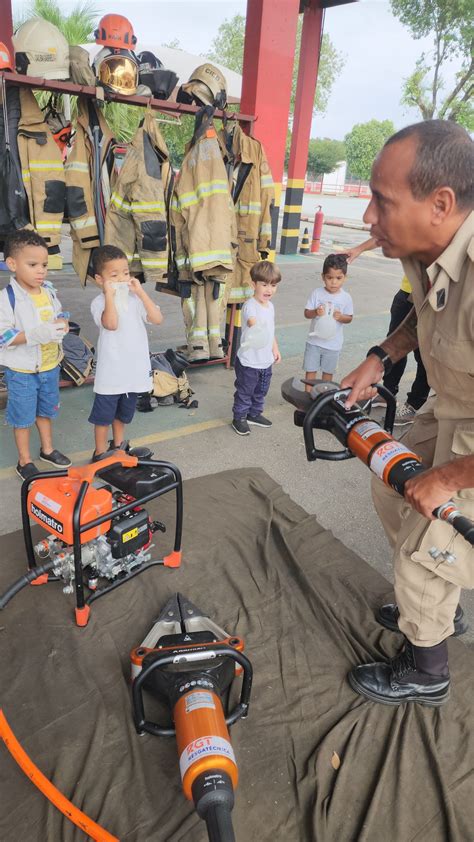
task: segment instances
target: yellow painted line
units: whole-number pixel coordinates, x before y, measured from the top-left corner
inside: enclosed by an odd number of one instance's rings
[[[295,228],[297,229],[283,229],[281,230],[281,234],[282,236],[295,237],[299,237],[300,232],[299,228]]]
[[[298,204],[300,205],[285,205],[284,208],[284,212],[291,213],[297,213],[301,212],[302,208],[302,204]]]
[[[133,439],[133,446],[139,446],[148,445],[186,436],[196,433],[229,425],[229,419],[215,419],[201,422],[196,424],[152,434]],[[89,450],[71,453],[67,453],[69,457],[74,464],[90,460],[93,446]],[[15,468],[12,466],[0,469],[0,480],[9,478],[16,477]],[[47,463],[41,463],[45,465],[45,470],[52,470],[53,466],[47,466]]]
[[[295,187],[296,188],[300,188],[305,186],[305,180],[303,179],[289,179],[288,178],[286,187],[289,188]]]

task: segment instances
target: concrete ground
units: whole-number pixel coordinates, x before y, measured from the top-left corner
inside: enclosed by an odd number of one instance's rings
[[[285,379],[302,374],[302,356],[308,328],[303,312],[308,295],[319,282],[324,256],[332,251],[342,250],[366,239],[368,235],[362,231],[324,226],[321,253],[313,256],[282,256],[277,259],[284,275],[275,298],[277,334],[283,359],[275,368],[265,413],[274,422],[270,430],[253,428],[250,436],[241,439],[230,428],[234,373],[218,366],[191,370],[189,378],[200,408],[193,410],[171,407],[159,407],[149,414],[137,413],[129,431],[132,444],[151,443],[156,456],[175,462],[181,468],[184,479],[235,467],[262,466],[284,489],[288,494],[370,564],[391,581],[391,552],[371,503],[368,470],[356,460],[338,463],[306,461],[301,429],[293,427],[293,410],[281,397],[280,386]],[[383,338],[388,326],[390,305],[401,279],[401,264],[387,259],[378,251],[361,256],[350,268],[346,289],[353,297],[355,309],[354,321],[345,328],[345,340],[338,371],[339,379],[365,357],[368,348]],[[60,416],[55,425],[55,446],[67,453],[77,462],[89,460],[93,445],[92,430],[87,420],[92,400],[92,386],[63,390]],[[0,524],[0,535],[20,528],[19,481],[14,471],[16,453],[10,429],[4,424],[0,428],[0,502],[3,514]],[[98,290],[92,286],[82,289],[70,266],[51,275],[63,307],[71,312],[71,318],[81,324],[82,333],[94,343],[97,333],[90,315],[90,302]],[[162,350],[182,344],[184,337],[179,299],[159,294],[159,302],[165,316],[164,325],[149,329],[151,350]],[[400,399],[404,399],[414,372],[412,356],[401,384]],[[463,594],[463,604],[474,626],[474,600],[471,594]],[[33,453],[40,451],[34,431]],[[5,273],[0,273],[1,287],[7,280]],[[381,418],[381,410],[374,410],[374,417]],[[465,635],[464,641],[474,640],[474,635]]]

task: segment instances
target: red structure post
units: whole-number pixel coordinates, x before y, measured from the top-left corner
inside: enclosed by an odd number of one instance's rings
[[[276,223],[278,218],[285,153],[297,27],[300,0],[248,0],[246,24],[241,103],[241,110],[258,116],[254,126],[254,134],[264,145],[275,184]],[[274,226],[273,242],[276,240],[276,224]]]
[[[288,179],[285,199],[284,214],[280,250],[281,254],[295,254],[298,248],[299,230],[310,135],[314,100],[317,80],[324,14],[321,0],[308,0],[304,11],[297,85],[292,133],[292,138],[288,170]]]
[[[11,39],[13,32],[13,28],[12,11],[11,0],[0,0],[0,40],[6,45],[10,52],[13,59],[13,47]]]

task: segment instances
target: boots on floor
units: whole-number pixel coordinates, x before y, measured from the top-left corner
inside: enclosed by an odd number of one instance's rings
[[[387,662],[377,662],[357,666],[351,670],[348,676],[349,683],[356,692],[373,701],[389,705],[397,705],[407,702],[417,702],[424,705],[437,706],[444,704],[449,697],[450,678],[449,674],[447,645],[446,640],[432,647],[418,647],[405,638],[405,645],[399,654]]]

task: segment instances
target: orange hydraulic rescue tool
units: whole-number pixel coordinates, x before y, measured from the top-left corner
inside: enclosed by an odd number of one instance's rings
[[[234,791],[238,782],[238,772],[227,726],[247,716],[252,682],[252,667],[247,657],[243,655],[243,640],[229,636],[181,594],[175,594],[167,603],[143,643],[131,652],[133,688],[133,718],[138,734],[146,732],[159,736],[176,736],[183,789],[186,797],[193,802],[198,813],[206,822],[210,842],[235,842],[231,814],[234,802]],[[165,726],[145,720],[143,687],[165,701],[172,711],[172,723]],[[244,672],[239,703],[225,715],[221,698],[230,687],[235,675]]]
[[[303,392],[296,380],[286,380],[281,387],[282,396],[296,407],[294,423],[303,428],[307,460],[312,461],[318,459],[338,461],[356,456],[362,461],[386,484],[403,496],[406,481],[426,470],[419,457],[391,435],[395,413],[396,402],[391,392],[380,384],[376,388],[388,403],[383,428],[368,416],[360,405],[354,404],[349,410],[344,406],[351,389],[342,389],[334,382],[315,381],[310,393]],[[434,517],[447,522],[472,545],[474,545],[474,522],[461,513],[451,499],[433,511]],[[339,451],[327,451],[316,448],[314,438],[314,428],[331,432],[345,448]],[[454,559],[450,552],[433,547],[430,551],[434,559],[442,557],[451,564]]]

